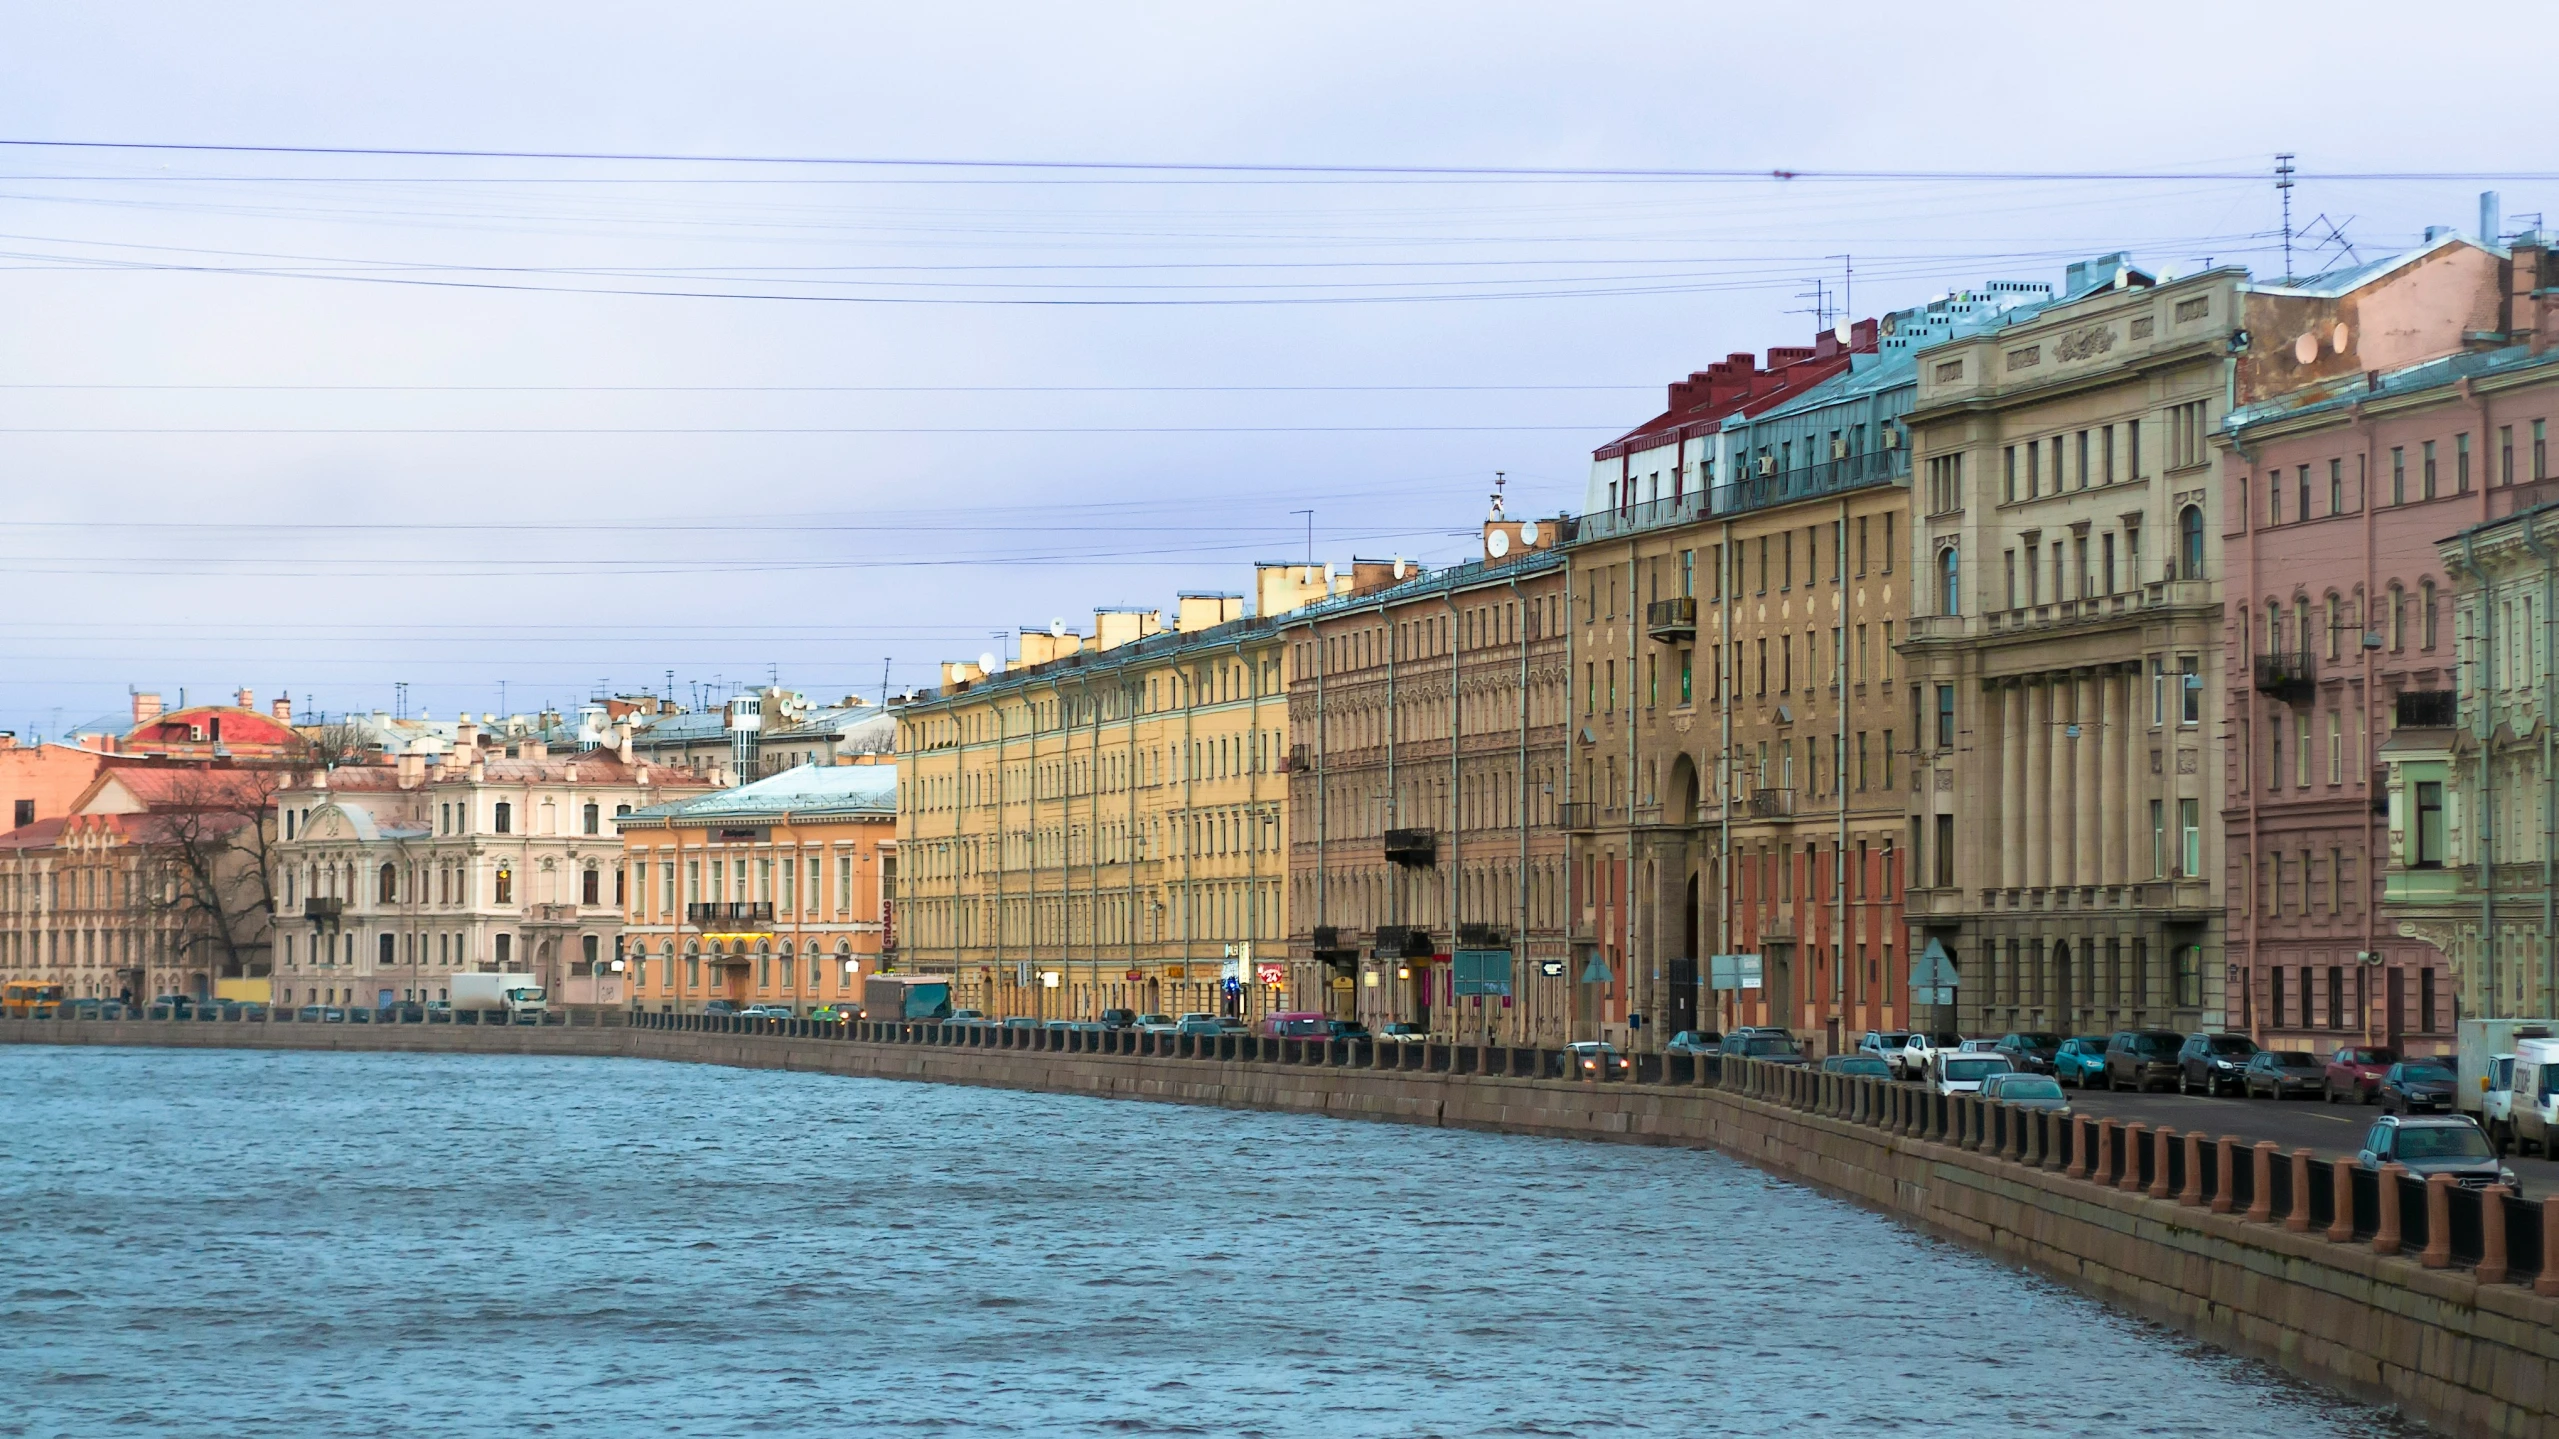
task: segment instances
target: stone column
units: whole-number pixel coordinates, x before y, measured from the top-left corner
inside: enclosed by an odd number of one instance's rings
[[[2050,688],[2039,675],[2022,682],[2025,727],[2021,747],[2024,753],[2024,791],[2019,804],[2026,814],[2025,855],[2025,882],[2028,888],[2041,888],[2050,882],[2050,832],[2048,724]]]
[[[2102,837],[2098,884],[2117,887],[2127,882],[2126,842],[2127,832],[2121,818],[2128,801],[2124,755],[2130,735],[2127,726],[2132,714],[2123,697],[2130,685],[2119,672],[2099,676],[2099,784]]]
[[[2107,812],[2102,804],[2103,773],[2100,756],[2105,723],[2104,700],[2107,680],[2101,671],[2087,673],[2073,685],[2079,700],[2076,717],[2081,736],[2074,742],[2077,754],[2075,877],[2080,886],[2095,886],[2104,882],[2099,840]]]
[[[2149,812],[2148,756],[2151,742],[2144,677],[2137,671],[2126,675],[2124,767],[2123,814],[2118,821],[2127,834],[2128,849],[2125,870],[2128,882],[2137,882],[2151,877],[2151,835]]]
[[[2001,887],[2014,890],[2025,885],[2025,845],[2026,751],[2023,743],[2028,729],[2026,689],[2021,683],[2007,682],[1999,690],[2001,782]]]
[[[2067,887],[2072,881],[2072,855],[2074,811],[2071,742],[2064,737],[2063,728],[2069,721],[2073,680],[2066,672],[2053,675],[2048,687],[2049,716],[2044,730],[2049,758],[2046,791],[2049,810],[2048,859],[2049,886]]]

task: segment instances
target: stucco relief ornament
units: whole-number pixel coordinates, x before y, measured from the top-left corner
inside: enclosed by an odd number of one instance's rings
[[[1690,732],[1693,722],[1692,716],[1680,716],[1675,719],[1675,731],[1684,735]]]
[[[2177,772],[2182,775],[2198,774],[2198,755],[2192,750],[2180,750],[2177,759]]]
[[[1935,771],[1935,787],[1938,792],[1949,793],[1954,790],[1954,776],[1951,770],[1940,768]]]
[[[2113,347],[2116,337],[2112,328],[2104,324],[2095,324],[2064,335],[2055,343],[2055,353],[2057,361],[2068,362],[2102,355]]]
[[[2451,954],[2454,942],[2460,937],[2456,927],[2448,924],[2431,924],[2420,922],[2403,921],[2396,928],[2400,937],[2420,940],[2447,956]]]

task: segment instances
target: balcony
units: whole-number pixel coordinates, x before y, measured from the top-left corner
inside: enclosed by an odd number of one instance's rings
[[[1311,946],[1318,951],[1339,949],[1339,927],[1330,925],[1313,926],[1311,932]]]
[[[1591,801],[1566,802],[1558,806],[1559,826],[1566,831],[1588,832],[1596,829],[1598,824],[1598,806]]]
[[[771,930],[774,920],[774,908],[770,902],[733,902],[693,902],[686,906],[688,924],[697,928],[759,930]]]
[[[335,924],[341,920],[345,901],[339,897],[307,897],[303,902],[303,917],[316,923]]]
[[[1795,812],[1796,791],[1788,788],[1758,788],[1750,793],[1747,810],[1753,818],[1791,817]]]
[[[1795,915],[1791,908],[1780,907],[1758,916],[1756,923],[1757,936],[1761,942],[1793,942],[1798,938]]]
[[[1457,947],[1475,949],[1506,948],[1510,942],[1507,932],[1500,926],[1484,924],[1461,924],[1457,930]]]
[[[1697,603],[1693,595],[1651,601],[1647,606],[1646,617],[1647,631],[1656,642],[1677,643],[1693,641],[1696,631]]]
[[[2300,706],[2315,697],[2317,680],[2314,658],[2308,654],[2288,653],[2258,656],[2254,662],[2254,686],[2257,691],[2288,705]]]
[[[1424,928],[1393,925],[1384,925],[1377,928],[1374,948],[1379,958],[1428,958],[1436,952],[1430,931]]]
[[[2458,725],[2457,693],[2452,690],[2403,691],[2395,697],[2396,728],[2449,728]]]
[[[1427,828],[1398,828],[1386,830],[1383,837],[1384,856],[1389,862],[1409,866],[1427,866],[1436,863],[1435,831]]]

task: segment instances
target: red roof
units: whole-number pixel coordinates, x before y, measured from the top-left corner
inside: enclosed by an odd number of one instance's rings
[[[1722,420],[1735,414],[1754,415],[1775,407],[1847,368],[1852,354],[1877,351],[1880,326],[1872,319],[1853,323],[1848,344],[1842,345],[1832,330],[1819,333],[1810,347],[1771,347],[1765,369],[1758,366],[1751,352],[1737,352],[1668,386],[1667,407],[1661,414],[1594,451],[1594,460],[1604,460],[1718,432]]]

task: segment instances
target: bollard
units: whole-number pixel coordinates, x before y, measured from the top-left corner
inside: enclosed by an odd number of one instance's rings
[[[2115,1137],[2123,1122],[2113,1118],[2106,1118],[2097,1122],[2091,1168],[2086,1177],[2101,1187],[2112,1187],[2118,1176],[2115,1169],[2116,1144]]]
[[[2199,1131],[2190,1130],[2184,1136],[2185,1183],[2178,1194],[2178,1202],[2184,1206],[2202,1207],[2207,1201],[2203,1186],[2202,1164],[2203,1142]],[[2229,1188],[2229,1171],[2225,1162],[2216,1165],[2216,1188],[2225,1194]]]
[[[2307,1148],[2296,1148],[2291,1155],[2291,1200],[2284,1227],[2289,1231],[2298,1233],[2307,1232],[2311,1224],[2310,1195],[2310,1163],[2313,1152]]]
[[[2482,1284],[2501,1284],[2507,1281],[2509,1268],[2505,1200],[2512,1191],[2504,1184],[2490,1185],[2481,1192],[2482,1232],[2481,1259],[2473,1271],[2475,1279]]]
[[[2212,1213],[2231,1213],[2235,1207],[2234,1165],[2241,1141],[2235,1137],[2225,1135],[2217,1141],[2216,1184],[2210,1207]],[[2264,1195],[2265,1185],[2259,1184],[2260,1197]]]
[[[2381,1167],[2376,1186],[2379,1200],[2377,1229],[2372,1241],[2372,1251],[2378,1254],[2389,1255],[2398,1253],[2402,1244],[2399,1177],[2405,1172],[2404,1166],[2391,1162]]]
[[[2151,1137],[2151,1148],[2153,1177],[2146,1191],[2149,1197],[2163,1200],[2170,1197],[2171,1155],[2177,1136],[2176,1130],[2168,1126],[2161,1126]]]
[[[2543,1296],[2559,1296],[2559,1263],[2553,1263],[2551,1256],[2559,1254],[2559,1195],[2545,1197],[2541,1209],[2541,1223],[2543,1266],[2534,1283],[2535,1294]]]
[[[2455,1180],[2448,1174],[2429,1175],[2425,1182],[2425,1198],[2427,1225],[2427,1243],[2420,1255],[2421,1266],[2430,1269],[2448,1268],[2451,1263],[2450,1192]]]
[[[2123,1172],[2118,1178],[2116,1187],[2122,1192],[2137,1193],[2142,1192],[2141,1163],[2150,1133],[2150,1125],[2136,1121],[2123,1125]]]
[[[2013,1104],[2003,1106],[2007,1139],[2002,1151],[2003,1157],[2020,1164],[2026,1163],[2027,1147],[2027,1132],[2032,1126],[2032,1113]]]
[[[2331,1184],[2332,1196],[2332,1221],[2326,1236],[2331,1242],[2348,1243],[2354,1239],[2354,1205],[2352,1179],[2356,1166],[2353,1160],[2340,1157],[2332,1162]]]
[[[2253,1146],[2253,1191],[2251,1205],[2243,1217],[2248,1223],[2271,1223],[2273,1199],[2273,1177],[2277,1146],[2273,1141],[2261,1141]],[[2236,1157],[2236,1141],[2225,1138],[2223,1144],[2226,1156]]]

